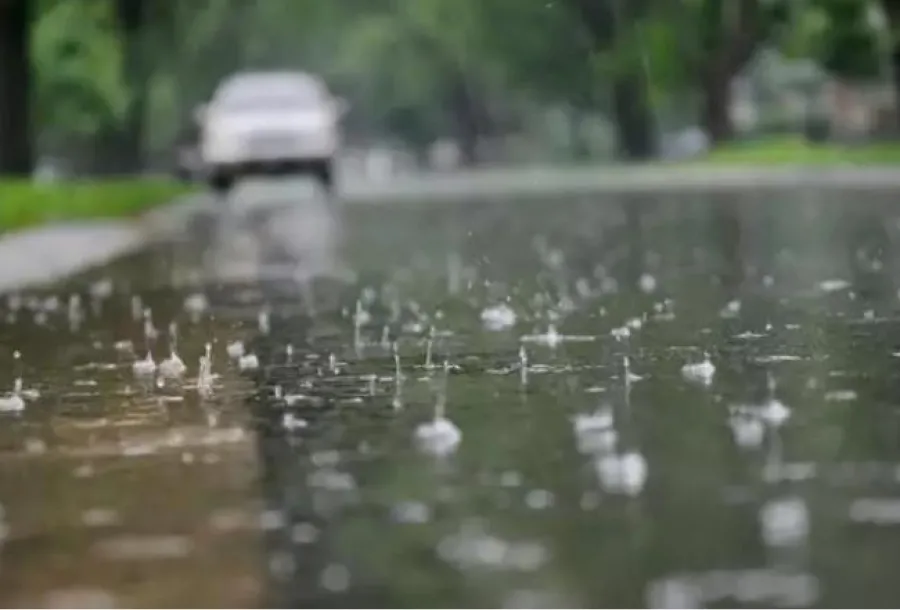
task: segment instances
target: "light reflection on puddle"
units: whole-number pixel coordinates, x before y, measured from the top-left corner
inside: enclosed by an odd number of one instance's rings
[[[132,536],[124,535],[122,536],[108,539],[95,545],[94,552],[106,559],[120,561],[163,560],[178,559],[186,557],[192,551],[192,544],[190,540],[184,537],[176,536]]]

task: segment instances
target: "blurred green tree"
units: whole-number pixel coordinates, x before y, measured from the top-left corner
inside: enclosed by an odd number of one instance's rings
[[[588,40],[596,62],[605,62],[611,83],[611,109],[616,130],[618,154],[623,158],[632,161],[649,159],[656,154],[656,125],[650,104],[648,79],[643,61],[643,49],[639,38],[634,36],[647,12],[649,2],[645,0],[564,0],[579,21]]]
[[[0,175],[29,175],[34,165],[31,132],[30,92],[31,88],[30,66],[31,62],[31,39],[32,3],[28,0],[0,0]]]
[[[329,2],[226,0],[40,0],[34,4],[34,31],[24,0],[0,0],[4,68],[0,80],[4,142],[28,140],[28,125],[36,124],[41,144],[90,143],[97,167],[130,172],[144,164],[147,151],[163,151],[224,76],[245,67],[286,66],[319,72],[354,103],[347,124],[351,135],[402,140],[422,157],[435,139],[449,136],[459,142],[466,163],[480,160],[480,141],[513,125],[526,129],[549,108],[564,109],[575,126],[580,117],[609,116],[620,157],[644,160],[655,153],[659,112],[675,98],[697,104],[697,118],[714,143],[731,139],[732,81],[764,45],[776,45],[793,56],[811,57],[840,78],[873,78],[892,60],[895,87],[900,88],[897,45],[900,0],[622,0],[336,0]],[[28,172],[27,145],[4,146],[2,166]],[[867,11],[877,4],[886,15],[893,34],[888,42],[874,35]],[[29,61],[35,68],[30,89],[8,84],[27,81]],[[33,90],[32,119],[26,121],[30,107],[24,95]]]
[[[664,24],[656,27],[662,43],[658,45],[658,52],[670,54],[670,58],[663,60],[664,70],[669,73],[669,86],[678,86],[678,81],[689,88],[697,90],[700,95],[699,121],[713,144],[729,140],[735,135],[730,111],[733,101],[733,80],[748,64],[762,47],[776,38],[787,20],[790,0],[733,0],[726,2],[719,0],[686,0],[680,3],[656,2],[653,17]],[[669,44],[664,43],[668,36]]]
[[[894,116],[895,126],[900,126],[900,0],[881,0],[881,7],[887,23],[889,44],[888,47],[895,106],[894,109]]]
[[[834,75],[851,80],[870,80],[879,76],[882,64],[877,34],[871,20],[872,10],[876,3],[865,0],[816,0],[811,9],[820,11],[824,19],[824,25],[812,42],[812,53],[825,69]]]

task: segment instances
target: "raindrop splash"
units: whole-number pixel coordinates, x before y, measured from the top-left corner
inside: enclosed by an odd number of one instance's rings
[[[519,350],[519,362],[520,380],[520,384],[523,388],[527,385],[528,379],[529,362],[527,350],[523,344]]]
[[[705,386],[711,385],[716,371],[716,366],[712,363],[708,352],[704,352],[704,359],[698,363],[688,363],[682,366],[681,372],[684,378],[689,381]]]
[[[432,420],[419,425],[415,432],[415,439],[420,449],[428,453],[439,456],[446,456],[456,451],[462,439],[462,434],[458,427],[445,416],[447,385],[449,374],[449,363],[445,360],[443,380],[440,385],[434,409],[434,415]]]

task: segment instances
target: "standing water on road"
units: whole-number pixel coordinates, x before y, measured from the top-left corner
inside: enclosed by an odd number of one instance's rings
[[[524,607],[882,606],[895,604],[900,588],[893,571],[900,539],[900,273],[897,263],[900,219],[889,195],[802,191],[762,196],[724,195],[345,207],[339,249],[314,228],[323,220],[283,208],[222,230],[202,226],[179,241],[45,293],[11,296],[1,312],[0,384],[14,399],[2,399],[0,494],[3,539],[0,585],[4,605]]]

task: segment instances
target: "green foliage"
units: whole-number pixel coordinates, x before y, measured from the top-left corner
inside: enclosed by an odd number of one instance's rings
[[[0,181],[0,200],[4,201],[0,209],[0,232],[56,221],[71,221],[132,216],[151,208],[171,202],[177,197],[189,193],[192,187],[184,184],[162,180],[123,180],[119,181],[92,181],[37,184],[29,181]]]
[[[119,120],[128,102],[128,93],[121,81],[121,56],[116,38],[111,31],[111,14],[107,5],[96,2],[79,2],[62,0],[49,4],[41,15],[33,34],[33,52],[36,80],[35,95],[37,119],[41,128],[83,135],[94,133],[103,125]]]
[[[816,0],[812,10],[817,10],[825,22],[811,41],[811,54],[818,59],[826,70],[841,77],[858,78],[872,78],[878,76],[880,69],[880,54],[878,34],[874,29],[870,19],[873,3],[865,0]]]
[[[452,7],[444,0],[397,0],[387,7],[371,6],[367,10],[343,16],[341,44],[335,47],[330,73],[339,81],[353,84],[356,94],[366,102],[360,113],[365,114],[368,121],[414,144],[425,144],[448,129],[447,101],[462,83],[469,87],[498,81],[503,75],[484,43],[491,36],[481,14],[481,5],[473,0],[461,0]]]
[[[453,128],[448,103],[461,88],[474,92],[483,102],[525,100],[532,105],[563,105],[589,112],[606,111],[609,85],[617,75],[639,71],[646,75],[656,107],[702,90],[703,77],[715,65],[735,75],[762,45],[776,46],[792,57],[813,57],[834,74],[870,78],[880,71],[879,39],[866,14],[875,3],[898,15],[899,0],[608,0],[593,5],[565,0],[212,0],[146,0],[148,22],[140,38],[146,54],[148,146],[164,150],[197,103],[206,100],[222,77],[242,67],[293,66],[321,73],[353,101],[353,119],[375,133],[390,133],[412,143],[425,143]],[[114,18],[114,0],[39,0],[33,47],[36,69],[36,114],[41,130],[58,138],[87,138],[117,130],[136,94],[123,74],[123,42]],[[595,41],[582,12],[585,6],[602,6],[618,15],[614,40]],[[749,8],[750,21],[738,14],[740,7]]]
[[[477,4],[482,23],[495,24],[493,35],[484,36],[483,52],[499,65],[510,83],[542,99],[549,101],[568,101],[576,105],[587,105],[596,100],[596,78],[602,71],[602,59],[595,54],[592,44],[576,16],[561,2],[547,2],[543,0],[497,0]],[[499,31],[508,32],[500,36]]]

